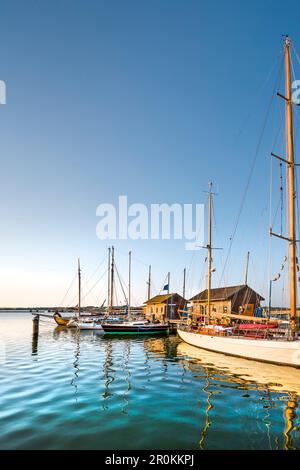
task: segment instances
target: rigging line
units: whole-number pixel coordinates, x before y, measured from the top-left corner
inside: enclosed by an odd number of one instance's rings
[[[126,283],[120,273],[118,272],[119,279],[123,286],[126,286]],[[128,303],[128,298],[127,300],[126,296],[125,294],[125,298]],[[129,285],[128,287],[128,292],[129,290]],[[125,293],[125,288],[124,291]]]
[[[188,289],[191,289],[190,286],[192,283],[192,266],[195,260],[196,256],[196,251],[199,251],[197,250],[193,250],[190,256],[190,261],[187,268],[186,275],[186,284],[188,287]]]
[[[270,158],[270,173],[269,194],[269,227],[273,227],[274,221],[272,223],[272,209],[273,203],[272,205],[273,199],[272,200],[273,188],[273,158]],[[272,146],[272,148],[276,148],[275,147],[279,138],[280,133],[282,132],[284,120],[284,112],[283,114],[282,109],[280,106],[280,124]],[[278,207],[277,206],[276,213],[277,214]]]
[[[296,227],[297,239],[300,239],[300,233],[299,214],[299,196],[298,198],[299,193],[298,174],[296,170],[295,174],[296,186],[296,196],[297,194],[296,200],[296,204],[297,212],[296,210],[297,216],[297,222]],[[300,123],[300,119],[297,120],[298,126],[295,130],[295,141],[294,145],[295,149],[295,153],[297,156],[298,150],[298,139],[296,138],[296,134],[299,135]],[[297,256],[299,251],[299,247],[297,244],[296,246]]]
[[[273,220],[272,222],[273,202],[273,167],[274,163],[273,162],[273,158],[270,158],[270,169],[269,192],[269,227],[273,227],[275,223],[276,218],[279,206],[279,201],[276,209]],[[273,237],[270,236],[269,239],[268,261],[269,271],[269,279],[273,278],[272,277],[272,272],[273,268],[272,263],[272,257]],[[280,125],[276,136],[274,140],[272,148],[274,148],[277,143],[280,133],[282,132],[284,120],[284,113],[281,106],[279,107],[280,121]]]
[[[96,286],[103,278],[107,273],[108,272],[108,268],[94,284],[89,290],[82,298],[83,301],[92,291]]]
[[[102,260],[98,265],[92,274],[88,279],[86,282],[89,283],[92,278],[93,278],[96,273],[100,268],[104,262],[105,261],[107,260],[107,256],[105,254],[105,256]]]
[[[132,258],[133,260],[138,262],[145,266],[149,267],[149,263],[147,263],[143,261],[137,257],[133,254],[132,253]]]
[[[71,302],[68,305],[68,307],[70,307],[74,305],[75,302],[75,305],[78,305],[78,294],[76,293],[73,297]],[[85,288],[88,289],[89,287],[86,280],[83,275],[81,275],[82,287],[82,292],[84,287]],[[87,294],[83,295],[82,293],[82,301],[85,297],[86,299]],[[77,278],[77,275],[76,276]]]
[[[157,292],[157,287],[155,283],[152,278],[151,276],[151,291]],[[152,296],[153,298],[153,294],[151,294]]]
[[[279,62],[283,61],[283,55],[284,49],[282,48],[276,59],[273,64],[271,70],[270,70],[264,83],[260,86],[256,96],[254,100],[252,101],[257,102],[261,94],[262,93],[273,74],[273,73],[277,66]],[[246,126],[249,121],[252,114],[256,108],[257,107],[252,107],[248,113],[237,135],[238,139],[240,136],[246,127]]]
[[[83,273],[81,275],[81,284],[82,288],[81,291],[81,295],[82,301],[85,297],[86,299],[87,294],[83,294],[83,292],[85,292],[89,290],[90,289],[90,285],[87,281]]]
[[[216,236],[218,245],[220,245],[220,235],[217,224],[216,219],[215,208],[215,204],[213,200],[212,201],[212,209],[213,221],[215,230],[217,237]],[[220,250],[220,258],[221,264],[223,264],[222,257],[222,250]]]
[[[224,266],[221,277],[221,281],[222,281],[227,263],[229,258],[233,242],[238,226],[243,209],[250,184],[254,170],[259,151],[261,146],[265,130],[271,109],[274,97],[275,91],[278,85],[282,71],[283,59],[283,55],[282,58],[278,74],[276,79],[275,84],[267,110],[258,142],[248,177],[241,203],[235,223],[233,232],[230,238],[229,246]]]
[[[299,229],[300,231],[299,222],[299,202],[298,197],[296,197],[297,217],[296,222],[297,220],[296,227],[296,232],[298,235],[298,237],[297,237],[299,240]],[[299,65],[300,65],[300,59],[298,54],[295,48],[292,43],[292,45],[293,51],[295,55]],[[298,181],[297,172],[295,172],[296,192],[297,195],[298,193]],[[294,81],[296,80],[296,77],[293,63],[291,60],[292,70]],[[294,142],[295,149],[295,154],[296,152],[297,140],[296,138],[294,139],[295,143]],[[296,247],[297,255],[299,251],[299,247],[297,245]],[[299,122],[298,125],[299,127]]]
[[[270,158],[270,182],[269,195],[270,199],[269,204],[269,227],[272,227],[275,221],[273,220],[272,222],[272,205],[273,199],[272,201],[273,185],[273,158]],[[275,148],[276,145],[280,134],[283,128],[284,116],[283,112],[281,111],[280,115],[281,119],[280,124],[273,143],[272,148]],[[277,206],[276,213],[277,215],[278,208]]]
[[[121,279],[120,274],[119,276],[119,272],[116,265],[115,264],[115,268],[117,275],[122,291],[122,292],[124,296],[125,301],[128,305],[128,300],[125,293]]]
[[[257,285],[259,285],[260,292],[264,292],[265,282],[265,275],[264,273],[263,278],[259,279],[260,272],[257,269],[252,257],[250,260],[251,270],[254,274],[255,280],[256,278]]]
[[[67,297],[71,288],[73,285],[77,277],[77,272],[70,284],[65,295],[64,296],[60,304],[58,305],[63,306],[63,304]]]
[[[115,302],[115,306],[119,306],[120,303],[119,302],[118,294],[117,289],[115,284],[114,292]]]
[[[217,237],[217,242],[219,246],[220,244],[220,232],[219,232],[216,220],[215,209],[215,204],[213,200],[212,203],[212,210],[214,225]],[[221,268],[222,269],[224,262],[222,254],[222,249],[220,249],[219,252],[219,257]],[[216,275],[218,279],[218,284],[220,288],[221,283],[221,279],[219,276],[218,272],[216,270]],[[225,283],[226,285],[226,282]]]
[[[132,260],[136,261],[140,263],[145,266],[149,267],[149,264],[151,263],[147,263],[143,261],[139,258],[132,252]],[[125,257],[128,258],[128,252],[124,252],[122,249],[121,251],[118,247],[117,251],[119,255],[120,254]],[[115,250],[116,252],[116,247]]]
[[[278,199],[274,213],[273,217],[271,221],[270,227],[274,227],[276,222],[276,220],[281,204],[281,193],[279,197],[278,198]],[[286,186],[285,182],[282,182],[282,183],[283,193],[284,191]],[[282,220],[282,224],[283,226],[283,222]],[[281,229],[281,233],[282,235],[282,231]]]
[[[86,294],[82,296],[82,301],[89,295],[94,288],[107,272],[108,271],[106,268],[106,271],[104,273],[89,290]],[[87,281],[82,275],[82,286],[88,289],[89,287],[89,282],[96,272],[100,267],[100,264],[97,269],[95,271],[92,276],[91,275]],[[78,301],[77,300],[77,294],[73,296],[72,301],[68,304],[68,308],[69,307],[73,306],[74,302]],[[97,300],[93,295],[93,299],[96,303],[97,305]],[[76,273],[74,280],[76,279],[77,275]],[[104,260],[100,263],[103,264]]]
[[[189,265],[187,269],[186,276],[186,281],[187,285],[190,279],[190,276],[193,262],[195,261],[196,255],[196,251],[199,251],[197,250],[193,250],[191,256]],[[202,229],[200,226],[196,235],[196,240],[199,239],[200,232]],[[200,281],[202,277],[202,275],[201,274]]]
[[[300,239],[300,232],[299,215],[299,199],[300,198],[296,197],[296,202],[297,214],[296,218],[297,222],[296,227],[297,238]],[[296,173],[296,179],[295,177],[296,183],[296,194],[299,194],[298,189],[299,187],[298,182],[297,171]],[[299,247],[297,243],[296,248],[297,258],[299,255]],[[297,264],[298,265],[299,265],[298,261]]]
[[[280,231],[281,236],[283,232],[283,184],[282,167],[282,162],[280,162]]]
[[[163,289],[166,284],[166,282],[168,278],[168,274],[167,274],[164,279],[163,284],[159,292],[159,296],[160,295]]]
[[[298,62],[300,66],[300,57],[295,47],[293,42],[291,43],[292,49],[298,61]]]

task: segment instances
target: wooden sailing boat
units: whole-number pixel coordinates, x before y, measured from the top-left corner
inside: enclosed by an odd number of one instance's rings
[[[63,317],[59,311],[56,311],[53,316],[54,319],[58,326],[67,326],[71,319],[72,321],[73,317],[68,317],[70,318]]]
[[[178,327],[178,333],[181,339],[190,344],[200,348],[250,359],[278,364],[300,367],[300,340],[298,339],[296,313],[296,250],[295,227],[295,191],[293,125],[291,74],[291,62],[290,53],[291,39],[286,36],[285,43],[286,96],[279,95],[286,101],[286,121],[287,159],[271,154],[287,165],[288,177],[287,193],[289,212],[289,237],[275,234],[270,229],[270,234],[283,239],[289,242],[290,282],[290,303],[289,326],[284,337],[268,329],[264,339],[251,338],[240,335],[239,326],[233,327],[227,327],[212,325],[211,320],[219,316],[211,312],[211,257],[212,243],[211,216],[212,198],[211,185],[209,192],[208,250],[208,301],[206,319],[207,324],[205,329],[200,326],[196,329],[191,326],[182,325]],[[230,319],[253,320],[244,316],[226,314]],[[255,322],[260,321],[255,317]]]
[[[78,258],[78,305],[77,318],[75,322],[74,322],[76,327],[80,330],[98,330],[103,331],[101,324],[97,322],[93,319],[82,319],[81,310],[81,276],[80,261]]]
[[[76,320],[79,320],[81,309],[81,274],[80,265],[80,261],[78,258],[78,301],[77,312],[76,316],[72,315],[71,317],[66,317],[62,316],[57,310],[54,314],[53,317],[56,323],[60,326],[71,327],[75,327],[76,325]]]
[[[102,327],[105,333],[114,335],[119,334],[132,334],[136,335],[147,334],[165,334],[169,332],[169,324],[152,323],[144,319],[133,319],[131,308],[131,251],[129,251],[129,261],[128,284],[128,293],[127,306],[128,312],[126,321],[111,321],[103,320]],[[110,298],[110,302],[108,308],[108,313],[111,313],[113,308],[113,300],[114,278],[114,269],[115,265],[114,260],[114,249],[112,246],[112,261],[111,268],[110,291],[109,290]]]
[[[53,314],[54,319],[59,326],[69,327],[76,327],[82,330],[102,330],[101,325],[97,322],[98,318],[90,315],[87,313],[82,315],[81,306],[81,274],[80,261],[78,258],[78,302],[76,315],[66,317],[62,315],[57,311]]]

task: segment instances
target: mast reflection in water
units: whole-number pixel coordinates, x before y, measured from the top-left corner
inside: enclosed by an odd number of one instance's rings
[[[93,331],[80,332],[75,329],[55,328],[51,322],[41,322],[38,337],[33,338],[31,315],[24,313],[0,313],[0,326],[7,356],[0,370],[0,416],[1,422],[0,449],[58,448],[69,449],[294,449],[300,448],[298,401],[300,390],[300,370],[259,363],[206,352],[183,343],[176,337],[104,337]]]

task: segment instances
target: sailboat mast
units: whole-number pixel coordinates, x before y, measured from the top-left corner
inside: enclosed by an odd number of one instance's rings
[[[78,257],[78,318],[80,317],[81,309],[81,273],[80,264],[80,260]]]
[[[212,255],[211,257],[212,249],[212,190],[211,192],[212,187],[212,183],[210,181],[209,185],[209,189],[208,220],[208,242],[207,246],[208,252],[208,264],[207,287],[207,320],[208,324],[210,323],[211,311],[211,273]]]
[[[131,312],[131,251],[129,251],[129,276],[128,293],[128,316],[130,316]]]
[[[246,260],[245,280],[245,285],[247,285],[248,281],[248,275],[249,261],[250,253],[248,250]]]
[[[109,308],[111,314],[113,307],[114,283],[114,246],[112,246],[112,254],[111,269],[111,273],[110,290],[110,306]]]
[[[151,265],[149,265],[148,283],[148,300],[150,300],[151,292]]]
[[[185,299],[186,282],[186,268],[184,268],[183,275],[183,298]]]
[[[111,249],[109,246],[108,251],[108,277],[107,281],[108,283],[107,300],[107,312],[109,315],[110,311],[110,275],[111,275],[110,271],[111,265],[110,267],[111,259]]]
[[[294,163],[294,151],[293,128],[292,90],[291,83],[291,67],[290,48],[291,42],[290,38],[285,38],[285,57],[286,79],[286,127],[287,149],[287,159],[289,164],[287,168],[288,180],[288,188],[289,226],[289,250],[290,272],[290,324],[293,337],[295,335],[297,327],[296,320],[296,251],[295,228],[295,186]]]

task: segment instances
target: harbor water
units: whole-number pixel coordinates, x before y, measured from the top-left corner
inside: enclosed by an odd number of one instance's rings
[[[40,320],[39,335],[33,335],[32,316],[29,312],[0,312],[0,449],[231,449],[300,449],[300,421],[299,416],[300,370],[257,363],[205,352],[182,343],[177,336],[103,336],[96,332],[60,328],[50,319]]]

